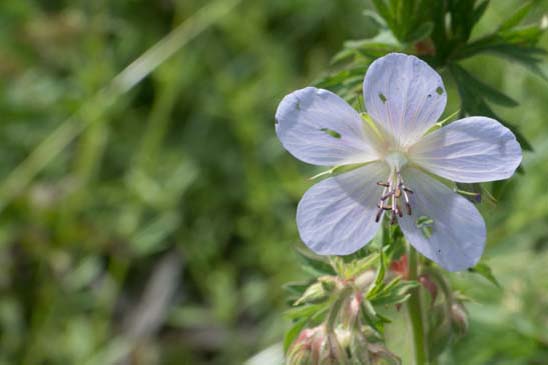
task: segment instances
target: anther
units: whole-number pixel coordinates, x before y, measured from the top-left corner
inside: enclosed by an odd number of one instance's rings
[[[376,215],[375,222],[377,222],[378,223],[380,219],[381,215],[383,211],[383,210],[384,209],[380,208],[377,213]]]
[[[384,189],[377,205],[378,210],[375,218],[375,222],[379,222],[382,216],[383,211],[390,211],[390,223],[394,225],[397,221],[397,218],[403,218],[404,212],[402,208],[404,204],[407,215],[412,215],[412,206],[408,194],[414,194],[414,192],[406,187],[399,171],[396,171],[392,173],[387,182],[380,181],[376,183],[378,186],[382,186]],[[389,205],[386,201],[390,198]]]

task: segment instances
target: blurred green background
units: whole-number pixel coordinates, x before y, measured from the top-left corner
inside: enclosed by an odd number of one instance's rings
[[[0,364],[240,364],[260,350],[279,342],[287,323],[281,318],[286,305],[281,284],[303,277],[294,249],[299,243],[294,218],[296,205],[316,170],[297,161],[282,149],[274,134],[273,115],[283,95],[310,84],[330,70],[329,61],[345,40],[373,36],[376,28],[361,12],[372,6],[365,0],[155,0],[2,0],[0,8]],[[453,275],[455,285],[474,300],[470,305],[470,334],[442,356],[442,364],[548,364],[548,83],[520,67],[493,57],[481,56],[464,63],[467,68],[521,103],[518,108],[495,108],[499,114],[517,123],[536,151],[524,157],[525,174],[517,176],[506,185],[501,203],[481,207],[488,222],[489,244],[484,256],[504,288],[498,289],[484,279],[467,273]],[[474,33],[488,32],[522,1],[516,0],[494,0]],[[538,21],[548,10],[548,1],[538,1],[528,19]],[[151,55],[115,79],[118,73],[147,50],[156,46]],[[458,109],[458,95],[450,88],[447,115]],[[160,40],[175,29],[175,38],[158,46]],[[546,35],[540,46],[548,48]],[[548,74],[548,62],[540,66]],[[449,88],[453,83],[442,73]]]

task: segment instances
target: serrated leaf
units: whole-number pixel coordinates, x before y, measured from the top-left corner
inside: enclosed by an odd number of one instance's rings
[[[496,104],[504,106],[513,107],[519,104],[514,100],[508,96],[492,87],[486,84],[475,77],[459,65],[455,64],[451,67],[453,67],[456,72],[460,73],[460,78],[463,83],[468,83],[467,88],[473,89],[483,96],[486,99]]]
[[[515,12],[512,15],[502,22],[498,29],[501,31],[506,30],[512,28],[520,23],[527,15],[530,11],[532,7],[533,3],[531,2],[527,2],[523,5]]]
[[[501,288],[501,286],[493,274],[491,268],[486,264],[481,262],[472,268],[469,268],[468,271],[471,272],[476,273],[482,276],[492,283],[493,284],[498,287]]]

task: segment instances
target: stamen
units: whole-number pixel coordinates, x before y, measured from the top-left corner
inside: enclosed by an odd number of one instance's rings
[[[408,193],[409,194],[414,194],[414,192],[406,187],[399,171],[392,172],[392,173],[387,182],[377,182],[377,185],[384,187],[381,197],[377,205],[378,210],[375,218],[375,222],[379,222],[383,211],[390,211],[390,223],[394,225],[397,221],[397,217],[403,218],[404,213],[402,207],[404,203],[405,205],[407,215],[412,215],[412,208]],[[390,202],[388,205],[387,202],[390,198]]]
[[[408,215],[412,215],[412,210],[411,206],[407,201],[406,203],[407,213]]]
[[[376,215],[375,222],[377,222],[378,223],[380,219],[383,209],[381,209],[383,208],[379,209]]]

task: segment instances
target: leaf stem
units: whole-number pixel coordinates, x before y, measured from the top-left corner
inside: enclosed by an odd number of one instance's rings
[[[420,287],[411,289],[411,295],[407,303],[408,316],[412,330],[414,358],[414,365],[424,365],[428,363],[428,358],[425,343],[425,335],[423,323],[423,313],[420,292]],[[418,281],[418,261],[417,254],[414,248],[408,245],[408,276],[409,280]]]

